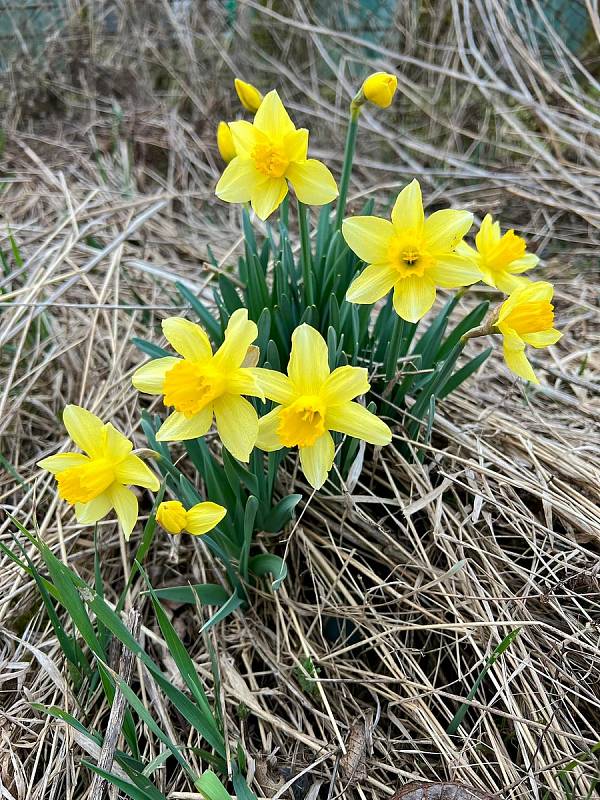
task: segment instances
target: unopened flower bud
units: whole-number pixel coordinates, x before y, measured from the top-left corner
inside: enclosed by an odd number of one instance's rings
[[[234,82],[235,88],[241,103],[244,108],[251,113],[255,113],[258,109],[263,99],[263,96],[258,89],[251,84],[236,78]]]

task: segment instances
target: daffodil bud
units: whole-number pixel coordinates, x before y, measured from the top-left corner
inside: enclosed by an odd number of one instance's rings
[[[392,74],[381,72],[376,72],[369,76],[364,82],[362,88],[362,92],[366,100],[382,108],[386,108],[390,106],[397,88],[397,77]]]
[[[217,144],[219,152],[223,160],[228,163],[236,156],[236,152],[231,131],[227,122],[221,121],[218,126],[217,133]]]
[[[177,500],[161,502],[156,513],[156,519],[163,529],[169,533],[175,535],[185,532],[195,536],[202,535],[214,529],[226,514],[226,509],[219,505],[208,501],[198,503],[186,511],[182,503]]]
[[[257,88],[250,84],[236,78],[234,82],[235,88],[241,103],[244,108],[251,113],[255,113],[258,109],[263,99],[263,96]]]
[[[156,513],[156,520],[169,534],[179,534],[185,529],[187,521],[187,513],[180,501],[173,500],[160,503]]]

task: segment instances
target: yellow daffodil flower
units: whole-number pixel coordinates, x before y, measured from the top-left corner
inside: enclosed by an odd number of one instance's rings
[[[382,108],[387,108],[391,104],[397,88],[397,78],[395,75],[383,72],[376,72],[369,76],[364,82],[362,87],[362,91],[366,100]]]
[[[220,121],[217,130],[217,144],[219,152],[223,160],[228,164],[236,155],[236,153],[232,135],[228,123]]]
[[[376,445],[385,445],[391,442],[391,431],[385,423],[365,408],[352,400],[369,389],[366,369],[349,366],[340,367],[331,372],[328,365],[328,347],[320,333],[306,323],[294,330],[287,375],[266,369],[257,369],[256,373],[266,396],[280,404],[259,420],[257,447],[268,452],[285,447],[298,447],[303,471],[309,483],[317,490],[326,480],[334,459],[334,444],[330,431],[340,432]]]
[[[223,518],[227,512],[223,506],[210,502],[201,502],[186,510],[181,502],[177,500],[161,502],[156,513],[156,519],[160,526],[164,528],[170,534],[177,535],[183,532],[187,532],[195,536],[202,535],[213,529]]]
[[[104,517],[111,509],[115,509],[124,537],[128,540],[138,518],[138,501],[136,495],[126,485],[135,485],[158,491],[159,480],[139,457],[132,453],[133,444],[110,423],[104,423],[92,413],[76,405],[67,405],[63,413],[63,421],[71,439],[85,453],[62,453],[45,458],[38,462],[38,466],[49,471],[56,477],[59,496],[74,507],[76,518],[80,524],[94,524]]]
[[[164,395],[164,404],[175,409],[162,425],[157,434],[157,441],[180,441],[204,436],[211,427],[214,415],[219,436],[226,449],[238,460],[247,461],[254,446],[258,430],[258,417],[255,409],[242,395],[265,397],[256,379],[254,369],[256,349],[250,345],[257,337],[258,331],[254,322],[248,320],[247,309],[238,309],[232,314],[225,332],[224,342],[214,355],[207,334],[199,325],[182,318],[168,318],[162,321],[163,333],[174,349],[182,358],[166,357],[153,360],[138,368],[132,378],[133,385],[140,391],[156,395]]]
[[[256,112],[262,103],[263,97],[259,90],[251,84],[236,78],[234,82],[235,89],[242,105],[246,110],[252,113]]]
[[[288,191],[288,181],[292,186],[299,200],[304,203],[314,205],[323,205],[333,200],[338,194],[337,186],[329,169],[320,161],[307,158],[309,130],[295,128],[276,91],[271,91],[266,95],[257,112],[253,123],[246,121],[236,121],[229,124],[237,156],[227,166],[216,187],[216,195],[225,202],[238,203],[250,201],[257,216],[264,220],[280,205]]]
[[[368,265],[349,287],[346,298],[350,302],[364,304],[375,303],[394,288],[393,304],[398,315],[409,322],[417,322],[431,309],[436,297],[436,287],[453,288],[469,285],[478,281],[482,276],[471,258],[457,254],[456,248],[472,225],[471,212],[450,209],[437,211],[425,218],[419,181],[414,180],[398,194],[390,221],[374,216],[351,217],[343,221],[342,233],[348,245]]]
[[[504,336],[503,349],[506,363],[510,370],[525,380],[539,382],[525,354],[525,346],[530,345],[536,348],[542,348],[554,344],[561,338],[562,334],[554,328],[554,307],[551,302],[553,295],[553,286],[547,282],[528,282],[527,284],[516,289],[500,307],[495,327]]]
[[[483,220],[480,229],[475,238],[476,250],[463,241],[457,246],[456,251],[460,255],[471,257],[481,272],[483,282],[508,294],[527,283],[529,279],[519,276],[524,272],[535,267],[539,261],[538,256],[526,252],[526,242],[511,229],[502,236],[499,222],[494,222],[491,215],[487,214]]]

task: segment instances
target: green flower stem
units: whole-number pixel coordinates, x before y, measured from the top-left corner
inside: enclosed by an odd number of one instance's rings
[[[347,133],[342,171],[336,215],[336,228],[341,229],[342,222],[344,217],[348,191],[350,178],[355,150],[361,104],[352,101],[350,108],[350,120]]]
[[[298,200],[298,214],[301,243],[301,261],[304,289],[305,303],[307,307],[313,305],[314,301],[312,278],[312,261],[308,223],[307,210],[306,206]]]

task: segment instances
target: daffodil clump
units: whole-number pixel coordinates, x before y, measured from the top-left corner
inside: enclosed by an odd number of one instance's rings
[[[17,524],[46,566],[42,576],[22,546],[19,553],[0,543],[1,550],[35,578],[75,684],[113,704],[118,689],[130,702],[121,725],[123,743],[113,754],[119,774],[88,765],[130,797],[163,797],[150,780],[158,760],[142,762],[131,709],[161,738],[160,764],[166,756],[177,761],[196,797],[230,797],[222,784],[231,780],[238,796],[256,799],[244,780],[245,754],[230,748],[219,699],[217,654],[211,650],[216,685],[210,695],[160,599],[217,609],[198,625],[200,633],[264,596],[264,577],[275,592],[287,576],[281,532],[290,526],[298,502],[318,491],[345,495],[359,483],[385,488],[389,462],[425,458],[438,404],[484,364],[493,347],[468,352],[471,339],[479,337],[501,340],[506,366],[523,380],[538,383],[526,350],[554,345],[561,335],[555,326],[552,284],[531,278],[539,260],[513,228],[503,233],[499,222],[486,213],[469,244],[478,209],[443,208],[428,214],[418,179],[399,187],[381,214],[373,214],[373,203],[348,202],[353,158],[361,113],[391,107],[397,87],[396,76],[381,71],[367,77],[350,104],[345,150],[338,184],[327,164],[308,156],[309,130],[295,127],[276,89],[265,92],[237,78],[234,86],[247,119],[223,120],[216,131],[217,147],[225,165],[215,191],[223,202],[242,204],[243,252],[234,265],[215,265],[214,304],[177,285],[191,313],[162,320],[162,339],[134,341],[151,358],[136,367],[131,380],[142,409],[140,426],[149,446],[140,450],[111,423],[74,404],[64,408],[63,422],[75,448],[42,458],[37,464],[55,477],[58,499],[75,512],[68,525],[94,526],[95,565],[93,589],[39,538]],[[134,654],[153,684],[191,726],[184,745],[173,744],[129,685],[111,667],[107,644],[112,638]],[[142,563],[158,531],[175,551],[204,555],[208,550],[222,567],[213,583],[153,587]],[[132,540],[131,568],[114,605],[103,597],[102,535],[115,519],[125,540]],[[152,636],[170,656],[167,675],[126,626],[120,615],[132,595],[156,613]],[[54,706],[45,710],[95,742],[99,734]],[[62,628],[57,605],[69,612],[73,630]],[[198,572],[211,574],[213,561],[205,561]],[[144,592],[129,592],[137,575]],[[212,768],[199,775],[197,764],[206,761]],[[459,314],[464,295],[470,308]]]
[[[554,325],[553,287],[530,277],[539,260],[513,228],[503,233],[499,222],[486,213],[471,245],[468,241],[476,214],[474,209],[443,208],[428,214],[420,183],[416,178],[400,188],[388,214],[374,215],[372,202],[357,210],[347,202],[358,124],[364,107],[390,108],[398,85],[395,75],[379,71],[366,78],[350,105],[348,132],[339,186],[327,164],[308,156],[309,131],[295,126],[277,90],[263,92],[238,78],[234,84],[242,109],[253,116],[219,123],[216,144],[226,165],[214,191],[221,201],[242,205],[244,252],[236,266],[222,272],[214,289],[214,311],[182,285],[179,290],[199,321],[169,316],[161,325],[169,350],[154,342],[137,342],[153,358],[137,368],[131,380],[145,405],[147,396],[158,398],[141,422],[169,498],[157,503],[153,516],[166,533],[200,535],[223,563],[237,596],[245,600],[247,584],[279,562],[252,554],[252,531],[278,531],[289,521],[301,494],[278,496],[282,464],[299,465],[298,486],[305,490],[342,489],[349,473],[364,458],[360,442],[382,449],[391,444],[395,424],[404,423],[405,438],[396,447],[406,458],[422,457],[419,447],[428,439],[437,403],[479,369],[493,348],[466,355],[466,344],[475,337],[500,335],[507,368],[526,381],[537,382],[525,348],[544,348],[557,342],[561,335]],[[74,507],[78,524],[95,524],[114,509],[126,539],[137,525],[139,491],[159,491],[159,479],[135,453],[131,441],[86,410],[70,405],[64,411],[65,426],[81,453],[63,453],[43,459],[39,465],[55,474],[59,497]],[[461,297],[479,284],[504,295],[490,311],[488,299],[479,300],[459,321],[453,319]],[[251,213],[267,224],[265,240],[258,244]],[[297,202],[298,239],[294,234],[290,194]],[[444,306],[433,312],[439,293],[446,295]],[[311,222],[310,206],[319,208],[318,219]],[[285,565],[280,564],[278,580],[284,579]]]

